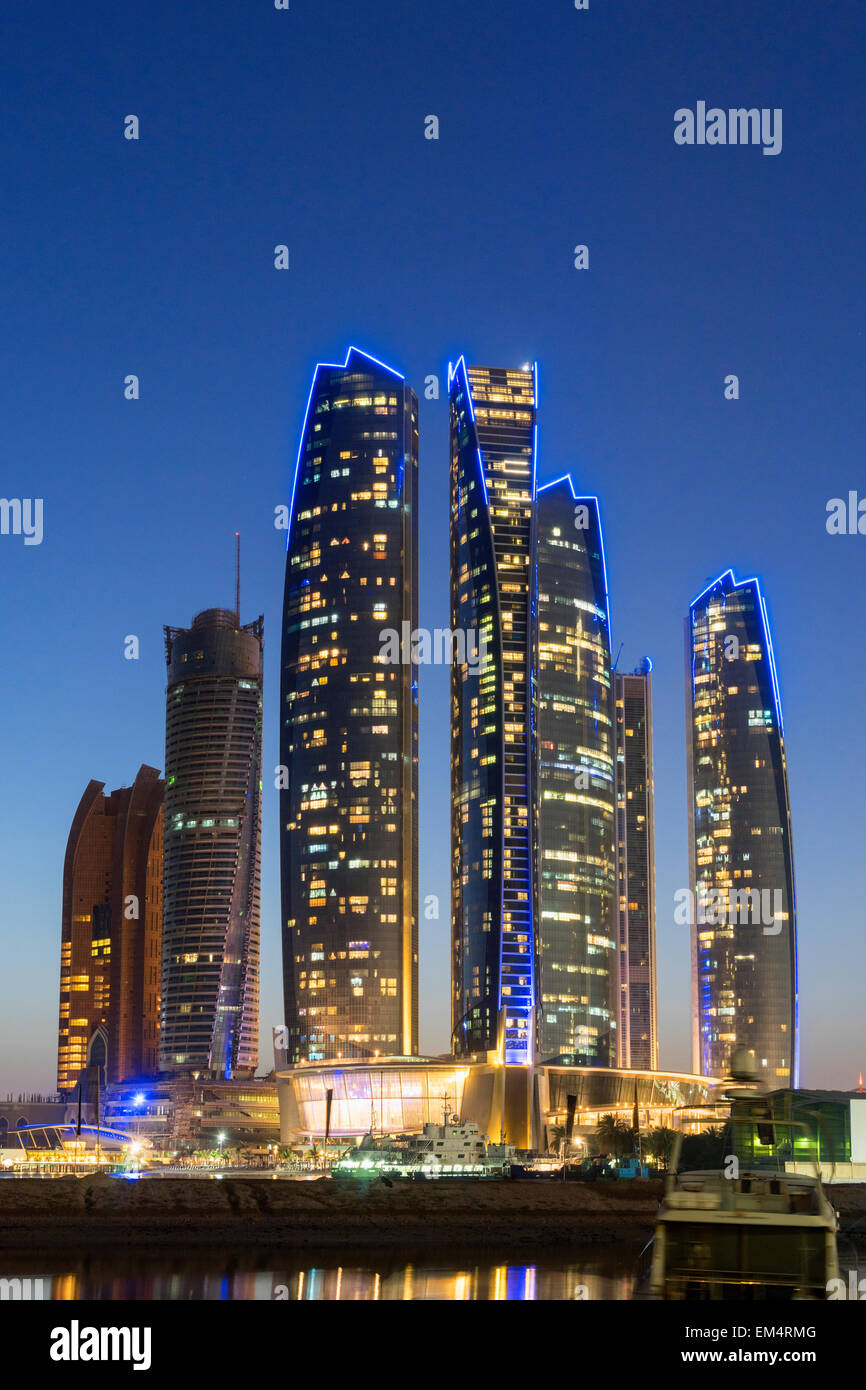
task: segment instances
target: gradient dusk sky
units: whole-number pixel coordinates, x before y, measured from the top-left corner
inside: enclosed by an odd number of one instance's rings
[[[470,363],[509,366],[539,360],[539,481],[571,471],[579,490],[599,495],[605,530],[614,644],[624,670],[654,658],[657,890],[662,1067],[690,1070],[689,930],[674,923],[674,892],[688,883],[682,623],[690,601],[723,568],[761,576],[773,626],[786,727],[798,895],[802,1085],[852,1087],[866,1062],[863,996],[866,863],[863,840],[866,536],[828,536],[826,502],[866,488],[864,461],[864,6],[742,0],[716,4],[519,0],[294,0],[285,12],[268,0],[150,0],[143,4],[9,6],[0,20],[3,191],[2,495],[45,499],[43,544],[2,535],[3,970],[0,974],[0,1092],[55,1088],[62,863],[70,822],[89,778],[128,785],[142,762],[164,767],[164,623],[187,624],[198,609],[233,603],[234,530],[243,534],[242,619],[265,613],[262,1063],[270,1064],[270,1026],[282,1021],[275,768],[285,533],[273,529],[274,507],[286,502],[312,369],[356,344],[399,368],[418,392],[437,373],[442,397],[421,403],[421,623],[448,626],[447,363],[463,352]],[[424,667],[421,682],[421,896],[440,895],[440,921],[421,921],[421,1048],[432,1053],[449,1046],[449,872],[448,669]],[[673,112],[697,105],[783,109],[783,150],[676,145]],[[140,636],[141,660],[124,660],[125,635]],[[127,374],[140,376],[141,400],[123,399]],[[140,117],[140,140],[123,139],[126,115]],[[573,268],[575,245],[589,245],[589,270]],[[290,247],[290,270],[274,269],[274,247]],[[740,400],[724,399],[727,374],[739,375]],[[424,139],[429,114],[440,117],[439,141]]]

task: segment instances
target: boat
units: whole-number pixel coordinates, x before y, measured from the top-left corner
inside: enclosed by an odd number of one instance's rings
[[[650,1270],[650,1298],[669,1300],[826,1300],[829,1281],[838,1277],[837,1215],[824,1191],[817,1170],[815,1176],[759,1168],[739,1169],[736,1177],[723,1170],[676,1172],[680,1144],[676,1144],[672,1167],[657,1217]]]
[[[516,1151],[509,1166],[511,1177],[517,1179],[557,1179],[562,1180],[563,1172],[563,1162],[562,1158],[547,1154],[537,1154],[531,1151]]]
[[[388,1179],[498,1178],[508,1174],[513,1150],[509,1145],[492,1145],[475,1122],[446,1117],[444,1124],[426,1123],[420,1134],[406,1136],[404,1140],[382,1139],[371,1133],[364,1136],[359,1145],[338,1161],[331,1170],[335,1178]]]

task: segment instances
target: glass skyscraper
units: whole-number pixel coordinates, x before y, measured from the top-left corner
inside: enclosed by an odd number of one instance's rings
[[[263,618],[243,626],[235,610],[213,609],[197,614],[190,628],[165,627],[167,673],[164,901],[160,1069],[167,1072],[204,1073],[223,1078],[254,1070],[258,1062]]]
[[[476,634],[484,658],[478,671],[465,664],[452,664],[452,842],[453,1048],[458,1055],[497,1050],[505,1062],[530,1062],[534,1044],[535,1002],[530,746],[530,604],[532,508],[536,453],[536,371],[467,366],[462,356],[450,373],[451,630]]]
[[[616,742],[618,936],[620,979],[619,1065],[632,1069],[655,1070],[658,1066],[654,845],[654,798],[652,720],[652,664],[647,657],[639,670],[615,675]]]
[[[618,965],[615,932],[615,839],[614,734],[608,594],[598,500],[576,496],[570,475],[537,490],[534,547],[534,759],[539,1033],[536,1051],[540,1058],[567,1056],[579,1065],[617,1065]]]
[[[686,632],[692,951],[694,994],[694,1071],[710,1076],[725,1075],[733,1048],[745,1048],[755,1056],[759,1080],[771,1089],[798,1085],[796,921],[794,871],[783,720],[771,633],[758,579],[739,580],[728,569],[692,602]]]
[[[315,370],[300,442],[289,515],[283,618],[280,707],[280,822],[284,992],[288,1059],[294,1061],[416,1054],[418,1049],[418,689],[413,632],[417,625],[417,529],[418,399],[398,372],[353,347],[342,364],[319,364]]]

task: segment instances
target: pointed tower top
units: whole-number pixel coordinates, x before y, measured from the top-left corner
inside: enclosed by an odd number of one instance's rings
[[[240,533],[236,531],[236,609],[238,628],[240,628]]]

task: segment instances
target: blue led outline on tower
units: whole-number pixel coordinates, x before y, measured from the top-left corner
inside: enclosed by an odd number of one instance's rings
[[[307,400],[293,475],[289,508],[289,523],[287,530],[286,552],[289,550],[294,511],[294,504],[297,480],[306,435],[310,409],[315,391],[320,370],[346,370],[353,352],[387,371],[404,383],[405,376],[392,367],[353,345],[349,345],[344,363],[318,362],[315,367]]]
[[[298,477],[308,435],[311,408],[322,370],[341,372],[356,370],[352,358],[360,358],[392,376],[407,389],[405,374],[381,359],[351,343],[347,348],[343,363],[318,361],[314,368],[302,422],[292,479],[286,547],[287,556],[290,552],[295,516],[295,506]],[[406,468],[407,457],[404,436],[403,447],[396,461],[395,479],[404,512],[410,510],[405,498]],[[411,682],[411,700],[417,711],[418,701],[418,681],[414,678]],[[325,1060],[324,1049],[315,1054],[310,1045],[307,1061]],[[310,579],[306,577],[294,582],[298,588],[310,584]],[[406,397],[404,392],[401,408],[405,419]],[[411,663],[413,673],[417,673],[417,661]],[[384,451],[378,449],[380,458]],[[331,621],[338,621],[335,614]]]
[[[535,488],[535,499],[545,492],[567,482],[572,501],[593,508],[598,538],[601,563],[601,575],[604,597],[604,607],[600,607],[596,600],[592,606],[600,621],[606,623],[606,635],[609,669],[613,675],[612,655],[612,626],[610,610],[610,596],[600,499],[597,495],[586,494],[580,495],[575,487],[570,470]],[[609,769],[593,765],[592,776],[610,785],[613,793],[616,773],[614,760]],[[593,566],[591,570],[594,589],[597,593],[596,577]],[[611,1020],[612,1029],[617,1027],[615,1010]],[[616,823],[615,795],[613,809],[615,827]],[[596,703],[595,710],[597,719],[599,707]],[[538,558],[536,550],[535,561],[537,566]],[[615,1057],[616,1045],[614,1041],[613,1048]]]
[[[448,389],[449,393],[453,382],[458,377],[462,364],[463,376],[463,387],[468,406],[471,423],[475,428],[476,424],[473,401],[468,377],[468,373],[464,355],[462,354],[452,369],[452,363],[448,363]],[[480,447],[477,442],[477,431],[476,433],[476,451],[481,485],[485,503],[489,511],[489,504],[484,467]]]
[[[570,471],[536,489],[536,495],[567,480],[574,502],[594,504],[601,551],[604,591],[609,643],[612,649],[613,642],[610,612],[610,603],[603,529],[600,510],[599,497],[591,495],[579,496],[576,492]]]
[[[693,611],[702,598],[730,577],[730,589],[741,589],[753,584],[757,601],[757,609],[764,638],[764,648],[769,669],[780,738],[784,741],[784,726],[780,688],[767,606],[761,587],[760,579],[756,576],[738,580],[732,567],[722,572],[693,599],[690,605],[690,636],[693,704],[696,696],[695,677],[695,651]],[[799,980],[797,936],[796,881],[793,859],[793,845],[789,840],[788,850],[791,860],[791,880],[792,950],[794,977],[794,1036],[791,1061],[792,1085],[795,1090],[799,1084],[799,1066],[800,1044],[799,1021]],[[730,591],[724,590],[725,596]]]
[[[503,1041],[505,1061],[512,1064],[531,1064],[529,1049],[534,1035],[533,1020],[536,1004],[534,955],[535,951],[535,927],[533,897],[533,876],[530,851],[528,918],[530,943],[529,994],[528,1001],[517,1003],[512,999],[508,1005],[503,1006],[503,957],[504,935],[500,923],[498,1008],[500,1015],[504,1006],[517,1018],[525,1018],[528,1025],[526,1042],[516,1048],[507,1046],[507,1021]],[[454,365],[448,364],[448,392],[462,371],[464,388],[471,423],[475,434],[475,451],[489,524],[490,510],[483,457],[477,434],[477,425],[465,357],[462,353]],[[530,491],[530,504],[534,506],[537,470],[537,447],[538,429],[537,418],[533,425],[533,434]],[[537,410],[537,361],[533,366],[533,409]],[[531,791],[529,767],[527,763],[526,774],[527,807],[531,810]],[[527,757],[530,753],[532,736],[531,714],[527,740]],[[498,577],[494,564],[494,576],[498,587]],[[531,591],[528,595],[528,604],[532,601]]]
[[[773,644],[767,609],[759,578],[755,576],[744,579],[737,579],[733,569],[729,568],[717,576],[690,604],[690,613],[705,595],[730,576],[732,589],[740,589],[751,585],[755,585],[755,595],[758,601],[758,612],[765,640],[765,646],[770,674],[779,731],[783,736],[784,728],[780,688],[778,678]],[[694,662],[693,664],[693,682],[694,680]]]
[[[537,360],[533,363],[533,405],[536,415],[533,432],[532,482],[531,483],[531,500],[534,504],[536,492],[538,448],[538,413],[539,403],[538,380],[538,365]]]

